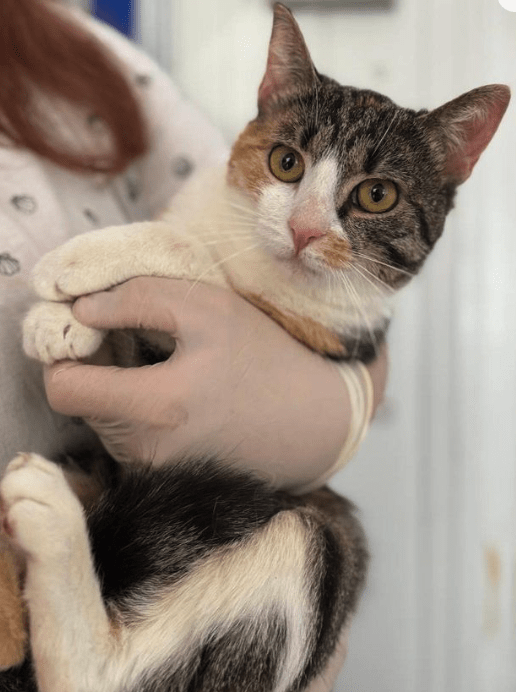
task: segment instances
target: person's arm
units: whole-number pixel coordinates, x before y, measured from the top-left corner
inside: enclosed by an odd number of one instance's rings
[[[59,363],[46,370],[46,386],[50,405],[56,410],[69,416],[83,416],[101,436],[108,449],[119,459],[151,459],[159,465],[182,453],[213,453],[257,471],[279,487],[297,488],[309,485],[334,465],[346,440],[351,416],[350,398],[345,384],[334,363],[310,351],[295,340],[273,321],[237,295],[216,287],[169,279],[136,278],[109,291],[78,299],[74,307],[75,316],[83,323],[102,328],[148,328],[171,333],[177,340],[176,351],[170,359],[157,365],[131,369],[66,362]],[[370,369],[376,402],[380,400],[385,384],[387,355],[383,354]]]

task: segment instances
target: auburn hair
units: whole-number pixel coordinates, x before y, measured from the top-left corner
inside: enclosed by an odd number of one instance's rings
[[[148,137],[145,122],[138,103],[128,82],[108,50],[93,36],[56,6],[55,0],[0,0],[0,130],[14,145],[26,148],[62,167],[79,171],[117,173],[125,169],[130,162],[147,151]],[[109,135],[109,146],[98,152],[91,147],[81,146],[80,132],[71,144],[51,125],[53,115],[50,111],[46,124],[34,106],[39,96],[45,97],[47,111],[55,103],[55,113],[62,119],[70,118],[74,109],[90,116],[92,122],[101,122]],[[77,122],[68,122],[68,136],[77,129]]]

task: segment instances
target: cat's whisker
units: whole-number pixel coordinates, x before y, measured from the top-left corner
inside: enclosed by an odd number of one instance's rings
[[[390,122],[385,131],[378,142],[374,147],[370,155],[373,156],[379,149],[384,140],[386,139],[387,135],[391,130],[398,115],[399,111],[396,110]]]
[[[249,208],[242,204],[242,205],[232,201],[230,203],[230,207],[237,212],[241,214],[250,218],[255,218],[256,214],[254,210]]]
[[[219,232],[213,233],[198,234],[197,236],[200,240],[223,239],[228,239],[233,238],[238,239],[255,238],[255,233],[251,232],[247,229],[235,230],[228,228],[227,230]]]
[[[224,231],[214,233],[198,234],[197,238],[208,240],[212,238],[249,238],[254,237],[255,233],[251,233],[247,230],[242,228],[242,231],[235,231],[228,229]]]
[[[233,229],[249,230],[253,230],[256,228],[255,224],[243,222],[238,220],[228,220],[227,222],[224,220],[226,230]]]
[[[395,292],[395,289],[391,287],[391,286],[381,279],[369,269],[359,262],[353,263],[353,268],[360,268],[360,270],[364,272],[371,277],[372,277],[373,281],[382,286],[386,289],[392,292]]]
[[[352,265],[352,269],[355,271],[376,290],[379,294],[384,295],[385,292],[391,293],[395,292],[393,288],[383,281],[377,277],[371,272],[362,265],[358,265],[354,264],[356,265]],[[368,274],[369,276],[365,275]]]
[[[214,246],[221,245],[226,241],[224,240],[228,240],[232,239],[232,236],[229,236],[228,239],[220,238],[217,240],[207,241],[203,241],[202,245],[206,247],[210,246]],[[250,240],[254,239],[253,236],[249,235],[250,236],[241,236],[240,235],[239,240]]]
[[[344,275],[345,281],[349,294],[354,297],[354,304],[366,327],[370,335],[373,346],[377,347],[377,339],[373,329],[370,321],[367,316],[366,312],[362,308],[361,303],[360,296],[356,288],[348,275]],[[353,356],[357,356],[356,352],[354,352]],[[356,346],[358,349],[358,340]]]
[[[357,304],[356,295],[352,291],[351,282],[347,274],[342,275],[344,285],[349,296],[351,304],[354,309],[359,317],[363,317],[362,313],[359,308]],[[356,357],[357,353],[358,343],[357,341],[353,353],[350,354],[352,358]]]
[[[223,231],[219,231],[215,233],[210,233],[200,234],[196,237],[209,239],[211,238],[232,237],[236,238],[243,237],[250,237],[254,236],[252,229],[242,228],[235,226],[235,228],[228,227]]]
[[[238,204],[233,202],[229,202],[229,208],[236,213],[244,217],[254,218],[256,215],[255,209],[251,209],[243,205]]]
[[[253,228],[256,227],[256,221],[255,219],[243,217],[237,214],[231,215],[227,214],[220,220],[222,221],[236,225],[236,226]]]
[[[230,260],[240,255],[253,250],[258,247],[261,243],[256,243],[245,248],[239,250],[235,252],[228,256],[224,257],[220,260],[214,263],[207,269],[198,276],[192,284],[186,294],[183,300],[183,304],[181,310],[181,317],[182,319],[183,310],[186,306],[187,299],[192,291],[198,284],[202,282],[202,279],[212,271],[221,265]]]
[[[355,256],[366,260],[371,262],[377,264],[384,266],[394,271],[396,271],[406,275],[410,277],[413,277],[417,274],[388,263],[377,260],[377,259],[358,252],[354,251]]]
[[[244,204],[239,203],[234,200],[229,201],[229,206],[233,209],[240,211],[247,215],[254,215],[254,211],[251,207],[247,206]]]

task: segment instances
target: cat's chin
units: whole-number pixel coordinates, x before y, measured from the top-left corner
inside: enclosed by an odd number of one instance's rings
[[[293,276],[306,278],[312,282],[315,280],[327,281],[328,275],[332,273],[331,267],[321,263],[317,263],[303,256],[292,253],[289,255],[275,255],[280,264],[289,274]]]

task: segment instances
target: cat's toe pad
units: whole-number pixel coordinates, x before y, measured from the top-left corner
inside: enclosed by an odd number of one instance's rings
[[[28,555],[34,557],[50,557],[61,559],[67,555],[72,547],[74,535],[79,534],[84,522],[80,503],[71,491],[59,466],[36,454],[19,454],[8,466],[0,486],[0,494],[4,517],[4,528],[13,541]]]
[[[48,364],[65,359],[79,360],[93,355],[101,345],[104,335],[103,331],[85,326],[78,322],[73,315],[70,304],[65,303],[42,302],[33,306],[25,318],[23,326],[23,347],[28,356]]]

